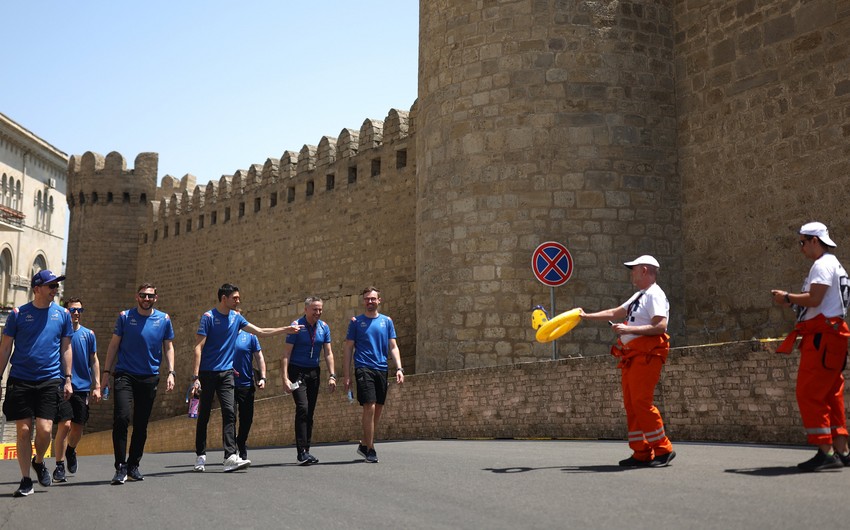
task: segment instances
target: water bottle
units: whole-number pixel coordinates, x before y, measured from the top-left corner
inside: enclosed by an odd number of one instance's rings
[[[350,404],[354,403],[355,400],[354,397],[352,390],[349,390],[347,393],[347,397],[349,405]]]
[[[101,398],[104,402],[109,400],[110,392],[110,387],[106,385],[103,389]]]
[[[186,400],[188,404],[188,417],[192,419],[198,419],[199,399],[201,390],[199,389],[196,391],[193,384],[187,391]]]

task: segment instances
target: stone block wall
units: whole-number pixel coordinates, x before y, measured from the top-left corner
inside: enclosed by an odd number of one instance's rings
[[[849,4],[832,0],[711,2],[688,0],[675,3],[676,94],[677,98],[679,167],[682,180],[684,283],[689,343],[781,336],[790,328],[791,315],[772,306],[769,291],[772,287],[799,292],[811,262],[800,255],[796,232],[803,223],[816,220],[826,223],[838,245],[837,255],[847,267],[850,262],[850,222],[847,217],[846,177],[850,171],[850,12]]]
[[[378,432],[378,439],[502,438],[542,437],[549,438],[625,439],[626,428],[619,374],[615,359],[607,355],[411,375],[401,387],[392,383]],[[776,344],[755,341],[672,349],[656,392],[656,402],[664,417],[666,429],[674,444],[678,441],[709,441],[802,444],[806,442],[795,399],[797,355],[787,356],[773,353]],[[322,389],[316,412],[314,432],[315,443],[357,440],[360,434],[360,407],[356,404],[348,404],[341,393],[329,394]],[[292,397],[284,396],[264,398],[259,394],[249,445],[256,447],[294,444]],[[147,451],[191,451],[194,443],[195,421],[186,417],[184,408],[178,417],[155,422],[149,430]],[[111,453],[111,439],[109,431],[85,435],[79,449],[82,454]],[[207,434],[210,448],[220,448],[220,417],[215,412]]]
[[[178,391],[167,395],[162,384],[153,417],[166,418],[179,414],[191,371],[195,334],[201,314],[215,305],[217,288],[226,281],[240,286],[245,318],[262,328],[286,325],[303,314],[303,299],[316,294],[325,300],[323,319],[330,324],[337,372],[342,373],[343,343],[350,318],[363,311],[360,291],[370,284],[382,288],[383,312],[395,320],[403,363],[411,374],[415,371],[414,190],[415,152],[409,138],[411,131],[409,112],[392,110],[385,121],[367,120],[359,132],[345,129],[338,139],[322,138],[318,147],[306,146],[298,153],[287,150],[281,158],[235,172],[205,186],[196,186],[190,174],[178,181],[168,175],[149,197],[156,202],[146,210],[148,218],[121,242],[106,236],[87,254],[73,254],[68,261],[84,264],[87,257],[95,261],[97,269],[110,269],[109,257],[132,248],[133,269],[125,271],[127,281],[102,285],[97,275],[87,274],[74,288],[82,292],[89,308],[86,314],[98,337],[99,353],[104,357],[118,310],[134,307],[135,287],[145,281],[158,286],[158,308],[170,314],[175,328],[175,350]],[[284,338],[261,339],[268,368],[269,394],[281,392],[279,365]],[[88,224],[98,224],[108,231],[112,219],[88,210],[82,213]],[[112,424],[108,413],[94,412],[91,428],[104,428]],[[112,176],[102,173],[93,176],[95,189],[108,189]]]

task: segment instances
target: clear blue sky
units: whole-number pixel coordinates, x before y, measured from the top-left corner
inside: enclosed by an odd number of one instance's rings
[[[159,176],[193,174],[202,183],[281,155],[286,149],[298,151],[305,144],[317,145],[324,134],[336,138],[344,127],[358,130],[366,118],[383,119],[391,107],[407,111],[416,99],[418,60],[418,0],[382,0],[293,2],[288,0],[147,0],[133,3],[119,0],[32,0],[0,2],[0,19],[4,22],[0,52],[0,111],[67,154],[121,152],[131,168],[138,152],[159,152]]]

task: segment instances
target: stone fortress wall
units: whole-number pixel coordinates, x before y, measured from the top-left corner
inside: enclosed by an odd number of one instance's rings
[[[841,176],[848,172],[850,124],[850,9],[830,0],[709,2],[703,0],[607,2],[519,0],[429,0],[420,2],[419,96],[409,113],[392,110],[384,121],[366,120],[359,132],[347,129],[332,137],[199,187],[190,174],[179,180],[166,176],[157,188],[154,154],[140,154],[132,171],[115,152],[104,159],[90,153],[71,159],[71,239],[66,293],[78,290],[95,309],[102,354],[117,310],[133,306],[133,289],[143,279],[159,285],[162,308],[174,317],[180,390],[185,390],[197,317],[214,304],[217,285],[228,280],[241,286],[247,318],[263,327],[287,322],[301,312],[300,299],[309,294],[323,295],[339,364],[346,319],[360,310],[358,292],[367,283],[384,288],[385,312],[395,318],[407,370],[421,374],[546,360],[551,348],[535,343],[528,319],[533,304],[549,304],[549,290],[532,277],[529,257],[538,243],[552,239],[567,244],[577,265],[572,280],[558,291],[558,307],[606,308],[619,303],[632,291],[621,262],[647,252],[662,261],[660,282],[671,298],[674,346],[782,335],[790,326],[790,315],[770,305],[769,288],[796,289],[808,265],[795,248],[795,228],[814,218],[829,224],[845,263],[850,225],[844,217]],[[561,340],[562,356],[606,354],[612,337],[605,327],[588,323]],[[282,339],[264,340],[275,395],[280,391],[276,363]],[[183,413],[182,394],[159,401],[156,418]]]

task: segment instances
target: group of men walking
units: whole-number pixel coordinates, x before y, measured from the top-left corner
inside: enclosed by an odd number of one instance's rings
[[[0,343],[0,374],[11,360],[3,413],[16,423],[18,463],[23,477],[14,496],[27,496],[33,492],[30,467],[43,487],[66,480],[66,472],[77,472],[76,448],[88,415],[88,402],[105,399],[110,385],[114,399],[113,441],[115,469],[112,485],[145,479],[139,469],[164,356],[167,370],[166,393],[175,386],[173,328],[169,315],[155,308],[157,289],[147,282],[138,287],[135,307],[119,313],[101,371],[93,332],[81,325],[83,306],[80,298],[68,298],[64,308],[53,302],[62,277],[44,269],[32,277],[33,300],[10,313]],[[317,297],[306,298],[303,316],[286,327],[260,328],[247,321],[240,313],[241,296],[237,286],[225,283],[218,291],[217,304],[201,316],[193,353],[191,390],[200,396],[195,445],[195,471],[206,471],[206,432],[215,395],[221,406],[225,473],[248,467],[247,440],[253,418],[254,388],[266,386],[266,364],[258,338],[287,334],[280,363],[284,391],[294,397],[297,461],[301,466],[320,462],[311,452],[313,421],[319,390],[324,382],[319,363],[323,356],[329,372],[326,381],[329,393],[337,388],[330,327],[322,321],[323,301]],[[814,457],[797,465],[804,472],[850,466],[844,403],[844,375],[850,331],[844,319],[850,299],[850,279],[832,251],[836,246],[824,224],[815,222],[801,226],[798,243],[804,256],[814,262],[799,294],[772,289],[773,302],[796,310],[797,326],[776,351],[789,354],[799,336],[801,356],[796,393],[808,442],[819,447]],[[581,318],[608,322],[618,339],[611,352],[618,357],[631,455],[618,463],[624,467],[665,467],[677,456],[652,398],[669,351],[669,301],[656,282],[660,265],[654,257],[645,255],[625,264],[638,291],[618,307],[590,313],[580,310]],[[378,463],[374,440],[388,388],[388,356],[394,360],[396,383],[405,382],[393,320],[379,313],[380,290],[370,286],[361,293],[366,312],[350,320],[344,345],[344,390],[350,391],[353,364],[358,400],[362,407],[362,436],[356,451],[368,462]],[[52,478],[43,459],[50,443],[54,420],[58,423],[55,445],[56,466]],[[132,412],[133,432],[127,453],[127,433]]]
[[[166,393],[175,387],[174,332],[169,315],[155,308],[157,288],[145,282],[136,291],[136,307],[119,312],[102,368],[98,362],[94,332],[80,325],[83,308],[80,298],[67,299],[64,309],[53,301],[63,278],[43,269],[32,278],[34,301],[15,309],[9,317],[0,344],[0,373],[12,362],[3,410],[7,418],[16,422],[18,461],[23,478],[13,496],[27,496],[34,492],[30,467],[41,485],[67,481],[66,472],[77,472],[76,448],[88,417],[88,405],[113,395],[114,407],[112,435],[115,471],[111,484],[145,480],[139,468],[144,451],[148,424],[158,388],[163,357],[167,368]],[[288,334],[280,371],[286,391],[294,396],[297,461],[301,466],[319,462],[309,452],[320,377],[319,352],[323,352],[329,371],[329,391],[337,387],[328,325],[320,320],[323,302],[318,296],[306,299],[304,317],[288,326],[262,329],[245,320],[239,309],[241,298],[238,287],[225,283],[218,291],[218,304],[201,316],[193,353],[192,391],[200,397],[195,444],[196,454],[195,471],[205,471],[207,430],[214,395],[221,405],[225,473],[248,467],[247,440],[253,419],[254,388],[266,386],[266,366],[258,338]],[[374,433],[387,392],[387,355],[394,357],[397,383],[403,383],[403,372],[392,319],[378,313],[381,291],[371,286],[363,291],[365,314],[352,318],[346,341],[345,390],[351,390],[350,369],[353,361],[356,370],[358,399],[363,407],[364,436],[356,450],[369,462],[378,462],[374,447]],[[56,465],[52,478],[43,459],[50,443],[54,420],[58,424],[54,449]],[[132,413],[133,430],[128,453],[126,439]],[[35,430],[35,455],[32,450],[33,426]],[[237,410],[240,428],[236,433]]]

